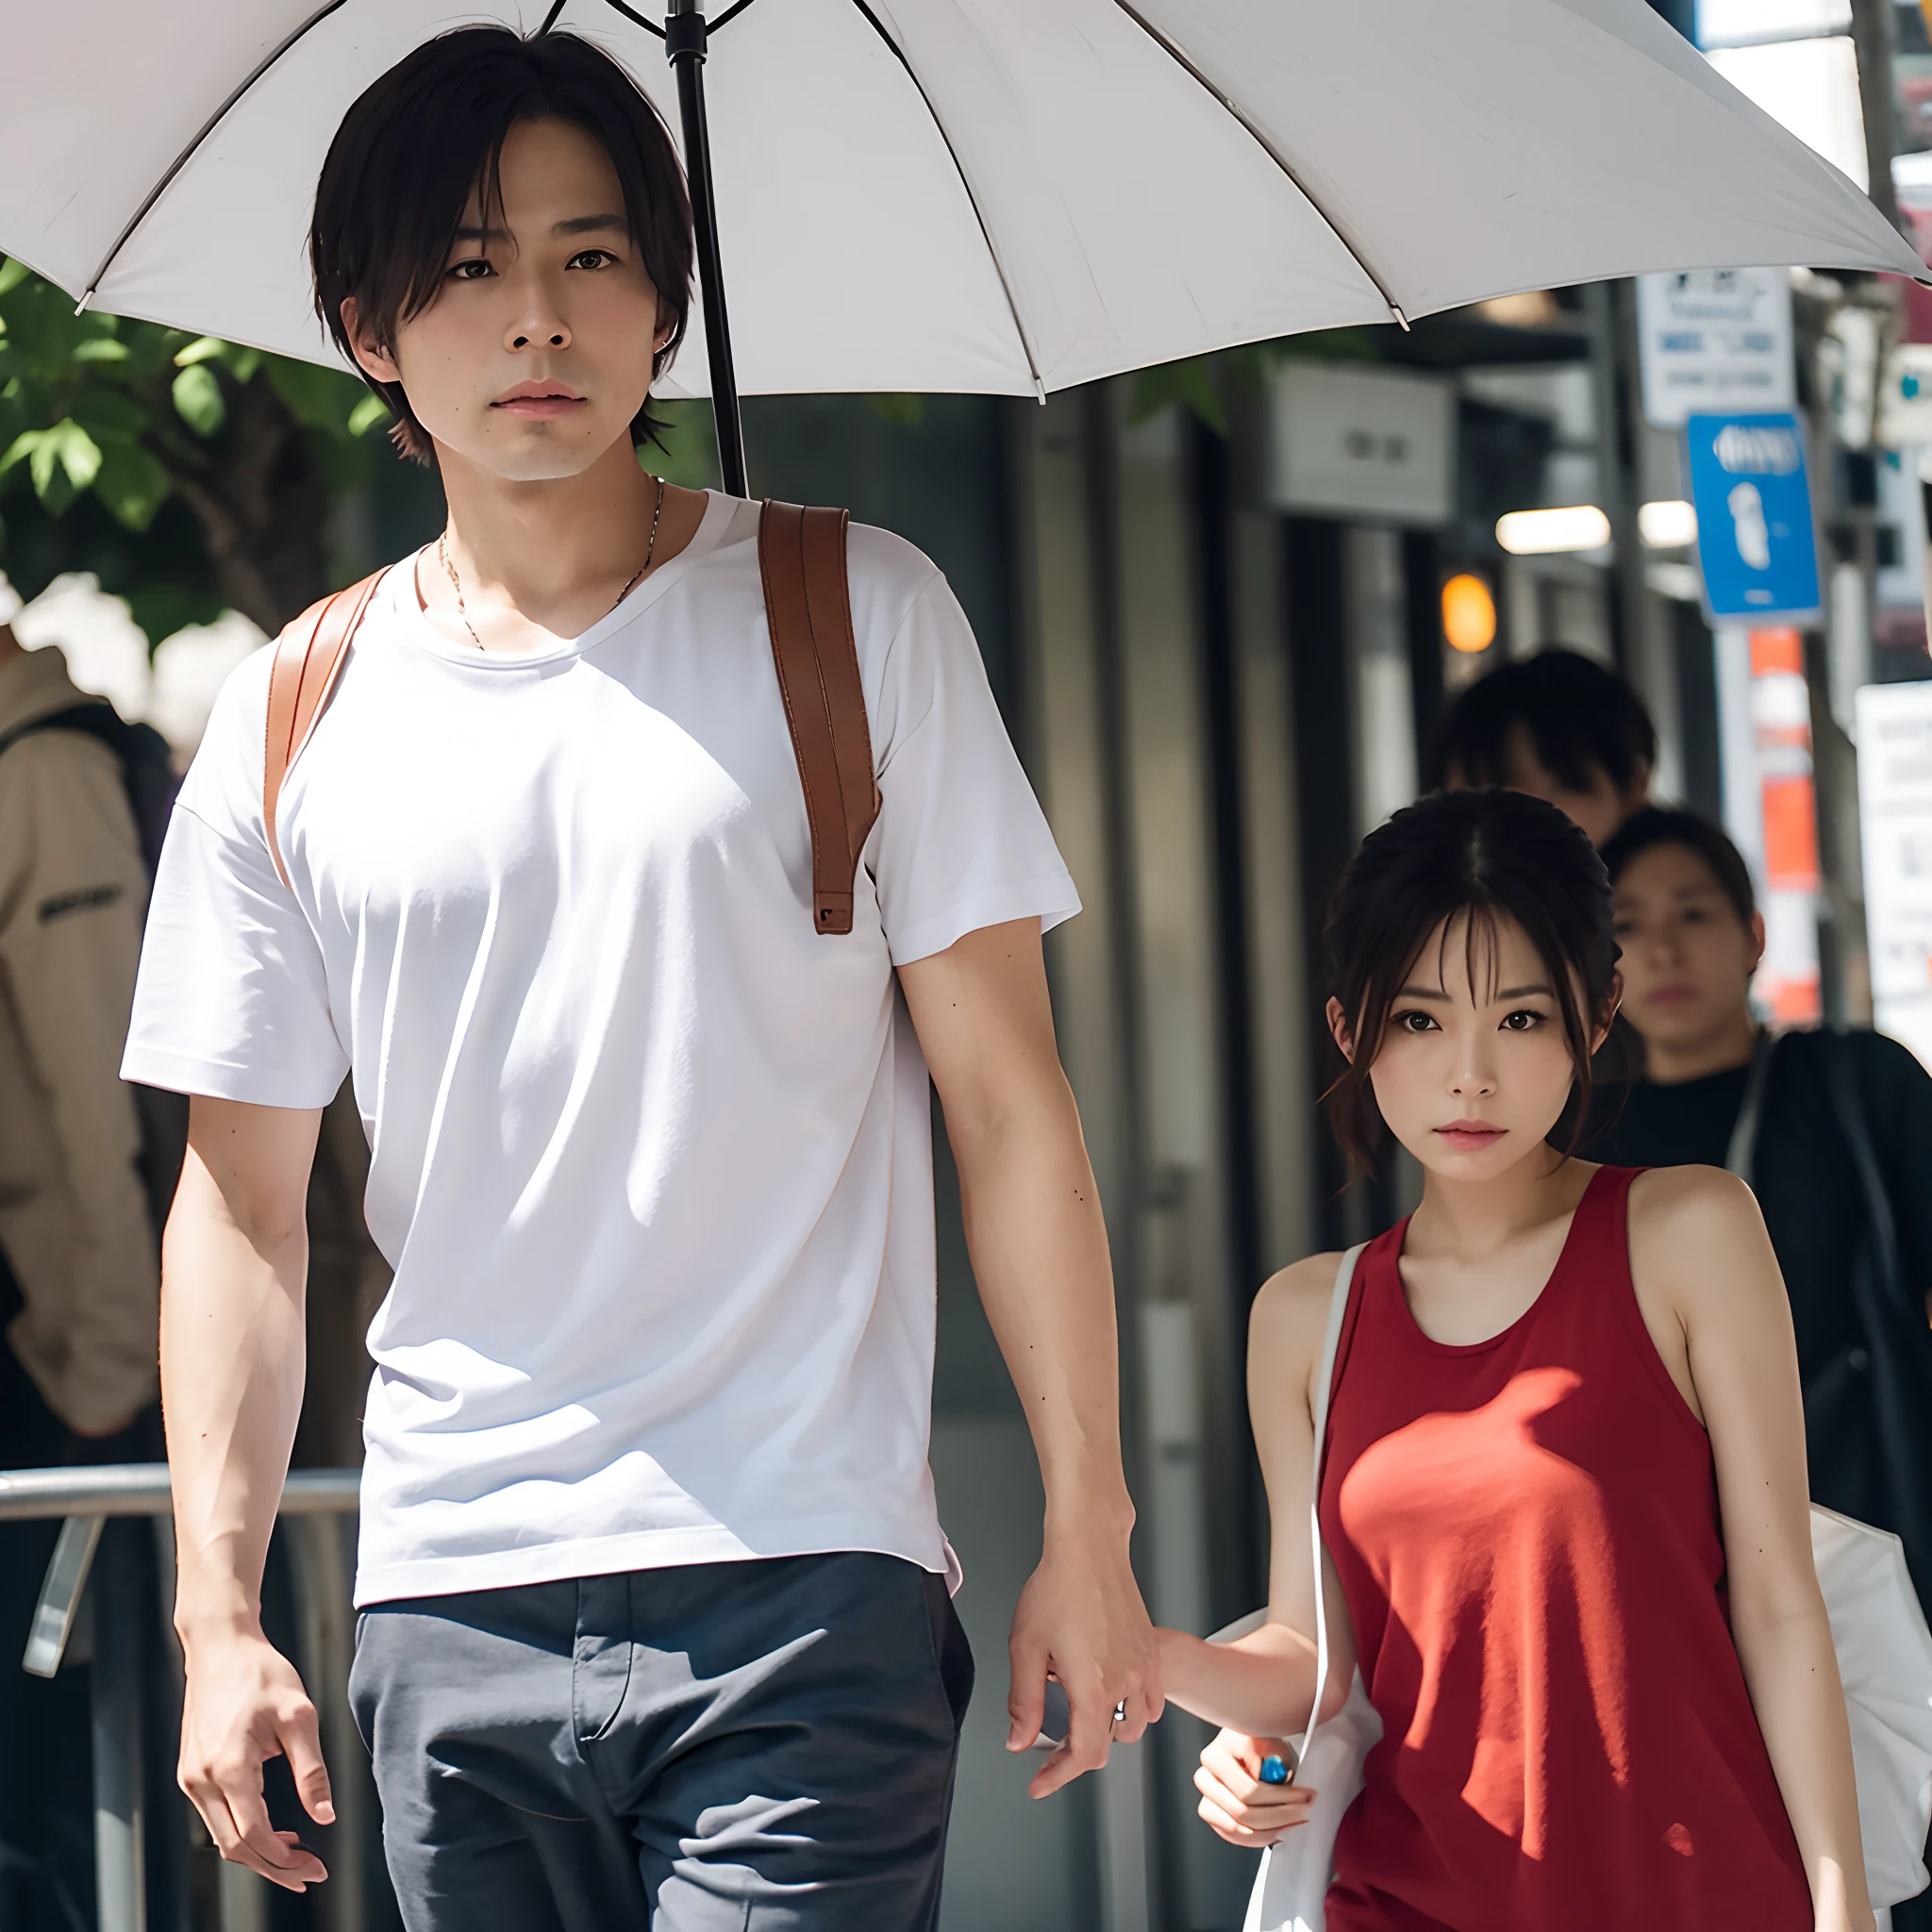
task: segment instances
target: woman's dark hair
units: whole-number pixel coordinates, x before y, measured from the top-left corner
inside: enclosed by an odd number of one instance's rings
[[[1574,791],[1590,791],[1592,766],[1603,771],[1619,791],[1628,791],[1641,771],[1655,768],[1657,746],[1655,726],[1641,702],[1626,682],[1594,660],[1571,649],[1553,647],[1491,673],[1461,693],[1445,720],[1435,748],[1432,783],[1481,787],[1507,785],[1510,733],[1519,724],[1526,731],[1541,765]]]
[[[1333,1129],[1356,1176],[1373,1173],[1385,1130],[1369,1079],[1396,996],[1436,934],[1446,946],[1451,923],[1463,918],[1470,978],[1479,984],[1479,953],[1493,972],[1501,926],[1512,923],[1524,932],[1549,974],[1578,1085],[1565,1112],[1572,1148],[1590,1102],[1591,1036],[1607,1012],[1613,987],[1617,949],[1611,931],[1608,880],[1602,861],[1583,832],[1557,808],[1524,794],[1491,790],[1434,793],[1397,812],[1362,842],[1331,898],[1324,929],[1330,991],[1345,1014],[1355,1051],[1324,1095]]]
[[[398,324],[420,314],[435,297],[470,194],[480,181],[487,211],[500,209],[500,157],[505,139],[521,123],[555,118],[578,125],[606,148],[622,187],[626,220],[649,278],[675,319],[670,339],[655,361],[655,375],[667,367],[686,331],[693,255],[690,203],[675,146],[656,110],[621,67],[591,44],[566,32],[525,38],[506,27],[477,26],[451,31],[418,47],[372,84],[348,109],[329,148],[318,185],[309,242],[317,311],[337,344],[353,362],[353,344],[341,316],[344,298],[355,297],[362,331],[391,351]],[[365,379],[396,419],[391,433],[401,452],[427,464],[433,446],[399,384]],[[648,441],[659,426],[645,408],[630,425],[633,442]]]
[[[1747,930],[1757,911],[1754,887],[1746,863],[1735,844],[1720,827],[1696,814],[1684,810],[1647,808],[1633,815],[1603,849],[1603,860],[1612,886],[1630,863],[1642,853],[1659,845],[1672,844],[1685,848],[1704,862]]]

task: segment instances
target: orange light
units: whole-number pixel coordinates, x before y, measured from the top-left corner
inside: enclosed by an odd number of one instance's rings
[[[1496,638],[1497,617],[1492,594],[1487,583],[1474,574],[1461,573],[1447,579],[1440,592],[1443,636],[1451,647],[1459,652],[1473,654],[1487,650]]]

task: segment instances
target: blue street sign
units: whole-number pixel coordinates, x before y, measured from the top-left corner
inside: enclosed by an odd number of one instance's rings
[[[1803,436],[1795,415],[1783,412],[1727,416],[1691,415],[1685,430],[1707,614],[1714,623],[1813,624],[1822,616],[1819,574]]]

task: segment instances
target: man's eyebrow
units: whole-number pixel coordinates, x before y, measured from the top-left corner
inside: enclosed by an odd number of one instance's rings
[[[553,239],[563,239],[589,232],[614,232],[628,234],[629,224],[623,214],[592,213],[567,219],[554,224],[551,232]],[[512,239],[508,229],[500,225],[462,225],[456,232],[456,241],[485,243],[508,242]]]

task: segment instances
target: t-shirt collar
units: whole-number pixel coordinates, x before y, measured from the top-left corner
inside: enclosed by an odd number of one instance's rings
[[[555,663],[595,648],[631,622],[714,550],[724,538],[741,503],[717,491],[706,491],[707,504],[698,527],[683,549],[641,582],[614,608],[575,639],[558,641],[553,648],[528,653],[488,652],[453,642],[428,623],[416,595],[416,572],[429,545],[392,566],[383,591],[397,620],[414,643],[436,657],[467,666],[491,671],[518,671]]]

